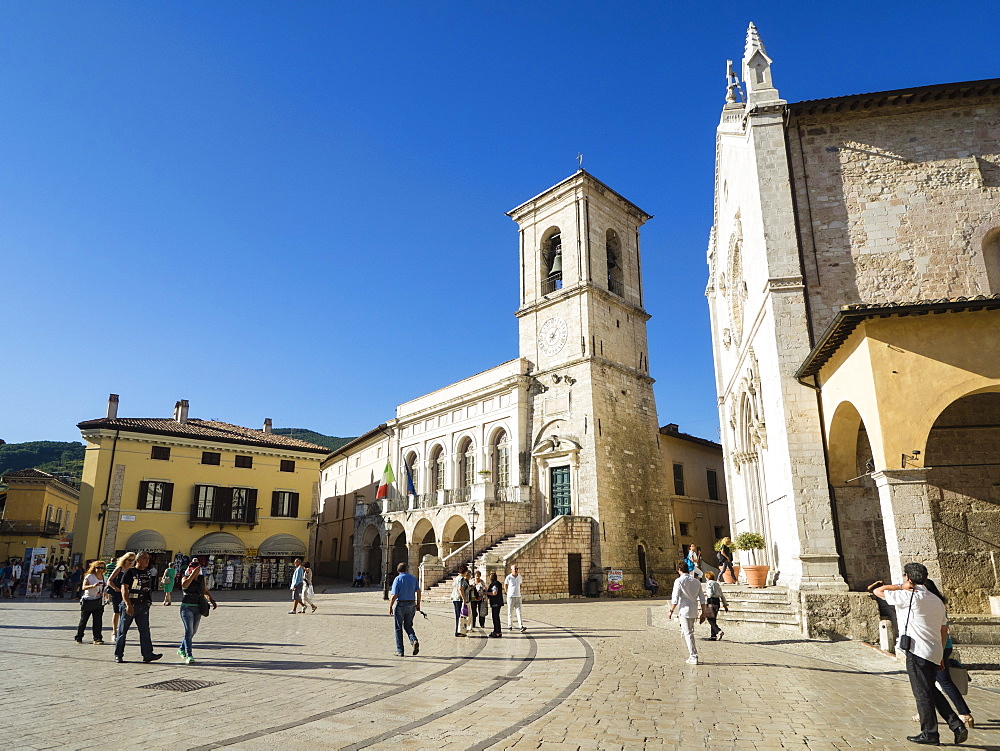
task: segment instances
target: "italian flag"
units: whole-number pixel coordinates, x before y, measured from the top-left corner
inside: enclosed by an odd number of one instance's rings
[[[380,483],[377,490],[376,499],[382,499],[387,497],[389,485],[396,481],[392,470],[390,461],[387,460]]]

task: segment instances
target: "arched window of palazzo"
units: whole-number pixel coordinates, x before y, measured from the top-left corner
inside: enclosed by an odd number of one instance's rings
[[[510,482],[510,457],[508,439],[506,431],[500,430],[493,436],[491,453],[493,468],[493,478],[497,488],[505,488],[509,486]]]
[[[547,294],[562,288],[563,284],[563,266],[561,232],[558,226],[548,229],[543,239],[541,252],[542,258],[542,295]]]
[[[439,444],[432,449],[430,457],[431,484],[434,491],[445,489],[445,458],[443,449]]]
[[[608,229],[606,233],[607,282],[609,291],[620,297],[624,297],[624,290],[621,245],[617,232],[613,229]]]
[[[459,464],[459,476],[462,487],[471,487],[475,482],[476,463],[474,449],[474,444],[470,438],[465,438],[459,445],[457,453]]]
[[[409,479],[412,484],[414,494],[419,492],[418,478],[419,466],[419,458],[415,452],[409,452],[404,459],[405,467],[409,474]],[[407,485],[407,492],[410,492]]]

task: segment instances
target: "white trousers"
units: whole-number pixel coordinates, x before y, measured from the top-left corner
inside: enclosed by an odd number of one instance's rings
[[[697,619],[678,616],[681,631],[686,642],[690,657],[698,658],[697,648],[695,640],[694,629]]]
[[[521,610],[522,598],[519,596],[515,597],[508,597],[507,604],[507,625],[509,629],[512,625],[512,616],[514,612],[516,612],[518,628],[522,628],[523,627]]]

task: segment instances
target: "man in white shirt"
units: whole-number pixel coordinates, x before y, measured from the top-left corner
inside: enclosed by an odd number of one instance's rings
[[[20,562],[15,562],[12,567],[12,581],[13,579],[12,595],[17,598],[17,590],[22,577],[22,567]]]
[[[943,664],[944,648],[948,633],[945,603],[933,582],[928,581],[926,568],[923,564],[910,562],[904,566],[904,577],[902,585],[881,585],[872,593],[896,607],[897,625],[900,635],[896,649],[906,653],[906,667],[921,723],[921,734],[907,738],[910,742],[927,745],[939,745],[940,741],[935,708],[953,731],[955,743],[959,744],[968,738],[968,730],[946,699],[934,686],[938,668]],[[909,644],[904,643],[907,637],[913,641]]]
[[[521,609],[522,601],[521,591],[522,577],[519,575],[517,563],[511,566],[511,573],[505,577],[503,588],[504,592],[507,597],[507,622],[508,630],[512,630],[512,614],[516,612],[519,631],[523,633],[527,629],[523,626]]]
[[[690,657],[686,660],[686,664],[697,665],[699,659],[694,634],[695,621],[704,622],[707,616],[706,599],[700,582],[689,572],[685,561],[677,561],[678,578],[674,582],[668,619],[673,618],[675,610],[679,608],[678,617],[682,633],[687,644]]]

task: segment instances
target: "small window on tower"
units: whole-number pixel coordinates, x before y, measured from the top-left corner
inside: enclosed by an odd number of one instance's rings
[[[543,275],[542,294],[548,294],[562,288],[563,284],[562,263],[562,252],[561,233],[558,228],[554,228],[543,243],[542,253],[543,269]]]
[[[685,537],[690,536],[690,527],[689,523],[680,522],[679,525],[679,532],[680,536]]]
[[[613,294],[620,297],[624,297],[623,271],[621,267],[621,244],[617,233],[613,228],[606,231],[606,249],[608,290]]]

